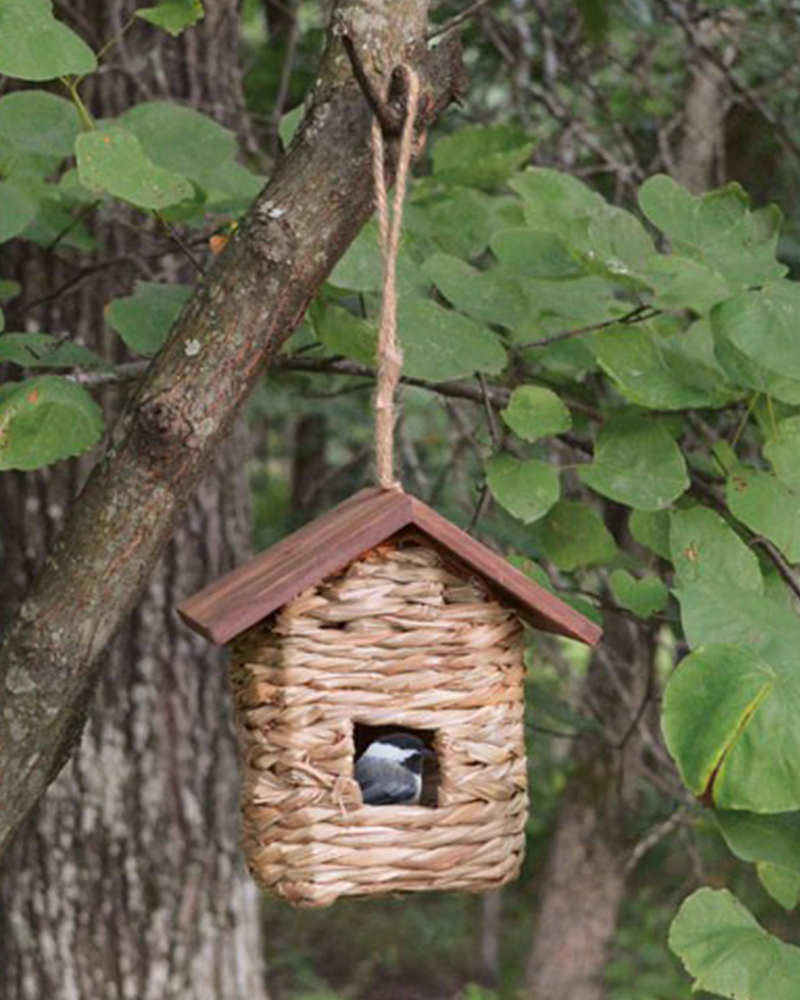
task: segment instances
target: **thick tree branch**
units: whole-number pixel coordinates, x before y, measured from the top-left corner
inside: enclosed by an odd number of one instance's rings
[[[256,380],[294,330],[320,285],[373,210],[369,146],[370,113],[339,41],[343,32],[362,44],[361,58],[373,78],[387,80],[398,62],[414,65],[423,82],[420,127],[427,126],[464,86],[459,51],[455,40],[427,51],[428,0],[338,0],[313,104],[289,153],[177,321],[167,345],[154,362],[113,432],[111,443],[73,507],[61,535],[0,647],[0,853],[64,762],[80,735],[100,656],[134,604],[171,535],[175,523]]]

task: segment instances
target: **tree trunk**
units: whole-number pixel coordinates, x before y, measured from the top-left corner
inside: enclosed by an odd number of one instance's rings
[[[265,995],[257,894],[238,857],[237,775],[222,657],[179,625],[173,609],[181,598],[243,558],[249,543],[249,509],[244,470],[246,443],[242,427],[228,444],[175,535],[139,607],[109,651],[80,747],[11,847],[0,889],[0,996],[8,1000],[258,1000]],[[120,112],[142,94],[188,100],[231,125],[241,108],[236,55],[237,25],[236,0],[215,0],[203,25],[177,42],[145,30],[130,33],[115,68],[92,99],[93,111],[110,115]],[[9,618],[58,529],[83,475],[80,463],[63,463],[42,472],[0,476],[3,536],[0,540],[0,607]],[[103,307],[109,298],[129,290],[131,268],[119,275],[106,273],[69,298],[58,299],[33,313],[44,329],[66,329],[95,345],[102,337]],[[28,302],[59,287],[65,274],[40,251],[26,245],[10,263],[23,281]],[[95,45],[114,34],[135,5],[119,0],[99,4],[84,0],[72,5],[82,28],[96,27]],[[100,244],[109,256],[126,256],[133,262],[143,245],[152,250],[152,239],[122,228],[113,220],[97,229]],[[135,64],[136,80],[125,71]]]
[[[564,789],[543,875],[536,889],[539,899],[535,932],[527,969],[526,984],[529,1000],[600,1000],[604,996],[603,975],[625,890],[627,845],[623,823],[627,781],[634,777],[640,742],[632,724],[647,695],[654,651],[651,636],[619,616],[606,615],[603,641],[594,653],[584,691],[584,706],[603,724],[602,738],[584,740],[575,745],[572,773]]]

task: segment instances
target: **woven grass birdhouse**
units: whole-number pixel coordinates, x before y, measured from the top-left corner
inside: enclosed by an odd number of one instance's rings
[[[598,628],[423,504],[398,490],[367,489],[193,597],[180,608],[184,620],[211,640],[232,646],[231,677],[236,708],[242,779],[243,844],[250,870],[261,887],[299,905],[326,905],[344,895],[373,895],[430,889],[479,891],[494,888],[517,876],[522,857],[528,798],[523,715],[523,619],[533,627],[592,643],[600,636]],[[419,805],[364,805],[354,763],[375,738],[397,732],[416,735],[429,750]]]

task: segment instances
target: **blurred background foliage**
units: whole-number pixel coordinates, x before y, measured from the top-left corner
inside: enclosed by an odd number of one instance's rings
[[[698,191],[738,180],[758,205],[777,202],[786,218],[778,255],[795,273],[800,253],[798,88],[800,8],[788,2],[701,3],[690,0],[581,0],[573,3],[511,0],[486,5],[465,23],[464,46],[472,84],[464,106],[445,117],[416,171],[408,209],[406,245],[428,238],[457,256],[463,249],[465,215],[442,211],[434,228],[422,233],[426,201],[456,187],[499,195],[513,164],[553,167],[579,177],[617,206],[635,208],[637,188],[653,173],[666,172]],[[386,901],[342,902],[329,912],[298,914],[269,899],[264,904],[273,991],[278,1000],[413,1000],[452,997],[475,1000],[518,997],[529,961],[539,883],[562,792],[576,763],[570,747],[603,726],[580,699],[588,664],[585,651],[538,637],[531,640],[529,718],[532,805],[526,862],[521,879],[495,900],[433,895]],[[795,922],[764,893],[753,873],[731,858],[711,819],[666,781],[659,787],[637,774],[637,807],[623,819],[627,851],[642,850],[625,898],[598,994],[613,1000],[678,1000],[691,992],[685,974],[667,946],[667,929],[680,901],[698,884],[727,885],[780,937],[800,943]],[[250,420],[256,447],[249,469],[256,503],[256,538],[259,549],[356,489],[370,477],[370,380],[281,373],[267,380],[251,403]],[[479,405],[406,386],[399,435],[405,484],[465,527],[480,506],[479,535],[500,548],[535,560],[544,557],[540,525],[527,527],[490,500],[481,503],[484,458],[493,451],[491,428]],[[319,8],[304,4],[285,22],[271,4],[250,3],[245,28],[250,64],[246,86],[251,113],[266,143],[275,145],[276,123],[303,100],[318,55],[324,18]],[[671,669],[679,639],[672,607],[657,629],[661,677]],[[574,595],[603,593],[604,570],[583,567],[566,584]],[[451,134],[458,143],[451,176],[432,177]],[[489,131],[476,134],[473,148],[463,130],[469,126],[503,126],[492,158]],[[566,342],[561,348],[567,381],[576,374],[580,355]],[[461,12],[462,4],[439,3],[435,17],[444,23]],[[697,114],[710,148],[699,150],[692,116]],[[293,349],[312,350],[311,330]]]

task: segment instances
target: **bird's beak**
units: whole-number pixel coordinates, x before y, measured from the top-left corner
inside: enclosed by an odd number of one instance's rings
[[[436,756],[435,752],[427,748],[426,748],[421,751],[422,756],[428,759],[436,760]]]

